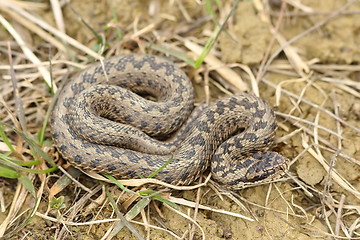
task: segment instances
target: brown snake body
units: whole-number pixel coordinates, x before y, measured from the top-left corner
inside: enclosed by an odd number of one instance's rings
[[[229,188],[238,188],[248,183],[265,182],[281,176],[287,167],[288,160],[277,153],[266,151],[271,147],[277,126],[274,113],[269,104],[252,94],[241,94],[223,98],[211,104],[202,106],[193,111],[193,91],[191,83],[184,73],[172,63],[162,58],[148,55],[124,55],[105,60],[103,64],[96,64],[79,73],[66,84],[60,94],[54,109],[51,121],[53,138],[58,149],[63,156],[78,167],[130,178],[142,176],[147,177],[157,170],[167,162],[166,167],[156,174],[154,178],[173,184],[190,184],[210,165],[213,178]],[[156,99],[154,101],[142,97],[146,95]]]

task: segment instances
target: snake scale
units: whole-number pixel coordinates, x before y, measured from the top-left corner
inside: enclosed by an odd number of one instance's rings
[[[168,60],[157,56],[132,54],[109,58],[82,71],[65,84],[59,95],[51,118],[52,136],[59,152],[74,165],[78,167],[111,174],[117,177],[133,178],[149,176],[167,163],[165,167],[155,175],[155,178],[171,184],[180,185],[188,185],[210,166],[213,179],[228,188],[235,189],[250,183],[265,182],[280,177],[287,168],[288,159],[279,154],[268,150],[272,144],[277,126],[273,110],[264,100],[253,95],[244,93],[223,98],[213,103],[194,108],[194,96],[192,84],[185,73]]]

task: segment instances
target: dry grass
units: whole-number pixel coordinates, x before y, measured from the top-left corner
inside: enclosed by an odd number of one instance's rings
[[[269,11],[269,2],[254,0],[253,5],[259,19],[266,24],[271,36],[261,62],[252,66],[235,62],[225,63],[221,57],[219,39],[220,33],[237,42],[232,31],[236,17],[232,14],[238,1],[226,1],[221,5],[206,1],[200,4],[193,1],[168,1],[175,10],[159,13],[158,1],[148,2],[146,17],[138,14],[129,21],[122,23],[113,18],[101,34],[90,28],[94,34],[90,43],[81,42],[66,33],[63,9],[74,6],[66,2],[64,7],[58,0],[50,1],[51,9],[48,13],[55,21],[51,24],[37,13],[45,10],[48,4],[9,0],[2,0],[0,4],[0,23],[7,32],[0,35],[8,38],[0,42],[1,70],[0,89],[0,165],[3,177],[0,181],[0,206],[1,214],[0,237],[26,238],[34,235],[32,222],[37,217],[39,224],[46,224],[49,230],[44,234],[55,239],[67,239],[77,234],[72,227],[86,227],[84,231],[94,233],[102,239],[111,239],[128,229],[135,239],[149,239],[154,231],[165,232],[170,239],[212,239],[199,213],[204,212],[242,219],[248,223],[261,221],[262,216],[255,213],[260,210],[273,213],[292,230],[310,238],[360,239],[360,197],[359,186],[354,179],[348,179],[340,167],[350,165],[359,170],[360,162],[356,155],[344,149],[343,141],[352,136],[360,135],[360,110],[359,97],[360,85],[356,78],[360,68],[356,65],[324,64],[315,59],[306,59],[295,46],[296,42],[320,28],[336,17],[354,15],[360,12],[348,10],[356,1],[349,1],[336,11],[317,11],[296,0],[283,1],[277,12]],[[268,186],[263,204],[243,198],[247,191],[231,192],[222,189],[207,176],[202,177],[195,186],[173,186],[153,179],[113,180],[94,173],[87,173],[90,178],[78,170],[67,165],[52,146],[47,122],[58,87],[64,79],[95,61],[100,61],[110,55],[132,52],[173,55],[181,59],[182,66],[197,66],[187,71],[193,80],[204,87],[198,93],[201,98],[200,102],[208,102],[220,95],[249,90],[260,96],[273,97],[283,136],[276,141],[293,156],[288,176],[281,180],[282,186],[275,183]],[[319,171],[325,171],[325,178],[313,186],[297,175],[296,165],[308,158],[320,166]],[[289,39],[281,31],[287,21],[295,21],[298,16],[321,16],[306,30]],[[180,232],[168,226],[165,214],[168,211],[186,221],[189,227]],[[212,194],[220,201],[231,202],[236,206],[226,210],[204,202]],[[356,100],[346,114],[341,109],[344,96]],[[177,198],[169,193],[173,190],[193,192],[193,201],[179,194]],[[86,21],[73,9],[79,20],[78,25],[87,28]],[[278,82],[267,77],[273,74],[281,75],[283,80]],[[264,236],[274,238],[273,233],[264,225]],[[102,234],[93,230],[99,226],[106,228]],[[311,90],[321,97],[313,98],[307,94]],[[201,9],[195,15],[188,5]],[[161,191],[151,190],[153,185],[162,186]],[[296,84],[303,87],[295,91],[291,86]],[[271,207],[278,201],[284,208]],[[323,228],[315,223],[317,218],[321,221]],[[224,229],[223,237],[229,237]],[[285,184],[292,187],[282,189]],[[261,92],[265,87],[268,93]],[[169,33],[168,26],[173,27]],[[185,19],[178,24],[179,19]]]

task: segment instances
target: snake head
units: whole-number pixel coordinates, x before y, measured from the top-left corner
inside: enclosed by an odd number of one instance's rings
[[[285,157],[275,152],[258,152],[251,156],[252,163],[250,165],[247,169],[245,176],[246,176],[247,182],[252,183],[260,183],[269,182],[279,178],[287,171],[289,160]]]
[[[277,179],[284,175],[288,168],[289,160],[285,157],[275,152],[257,152],[247,157],[237,161],[233,161],[231,165],[227,166],[222,166],[222,169],[218,168],[217,167],[217,171],[212,170],[212,174],[214,179],[218,182],[222,184],[227,188],[232,189],[239,189],[245,186],[267,183]]]

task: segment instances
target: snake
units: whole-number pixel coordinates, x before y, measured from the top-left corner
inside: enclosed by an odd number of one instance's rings
[[[63,85],[54,107],[51,118],[51,131],[54,144],[61,155],[77,168],[108,174],[125,179],[152,177],[169,184],[178,185],[190,185],[209,168],[213,180],[226,188],[237,189],[249,184],[268,182],[283,176],[287,169],[288,159],[280,154],[269,149],[273,146],[277,126],[275,114],[270,104],[264,100],[250,93],[239,93],[221,98],[214,102],[194,107],[195,94],[191,81],[181,69],[171,61],[165,58],[152,55],[130,54],[111,57],[92,65],[78,73]]]

